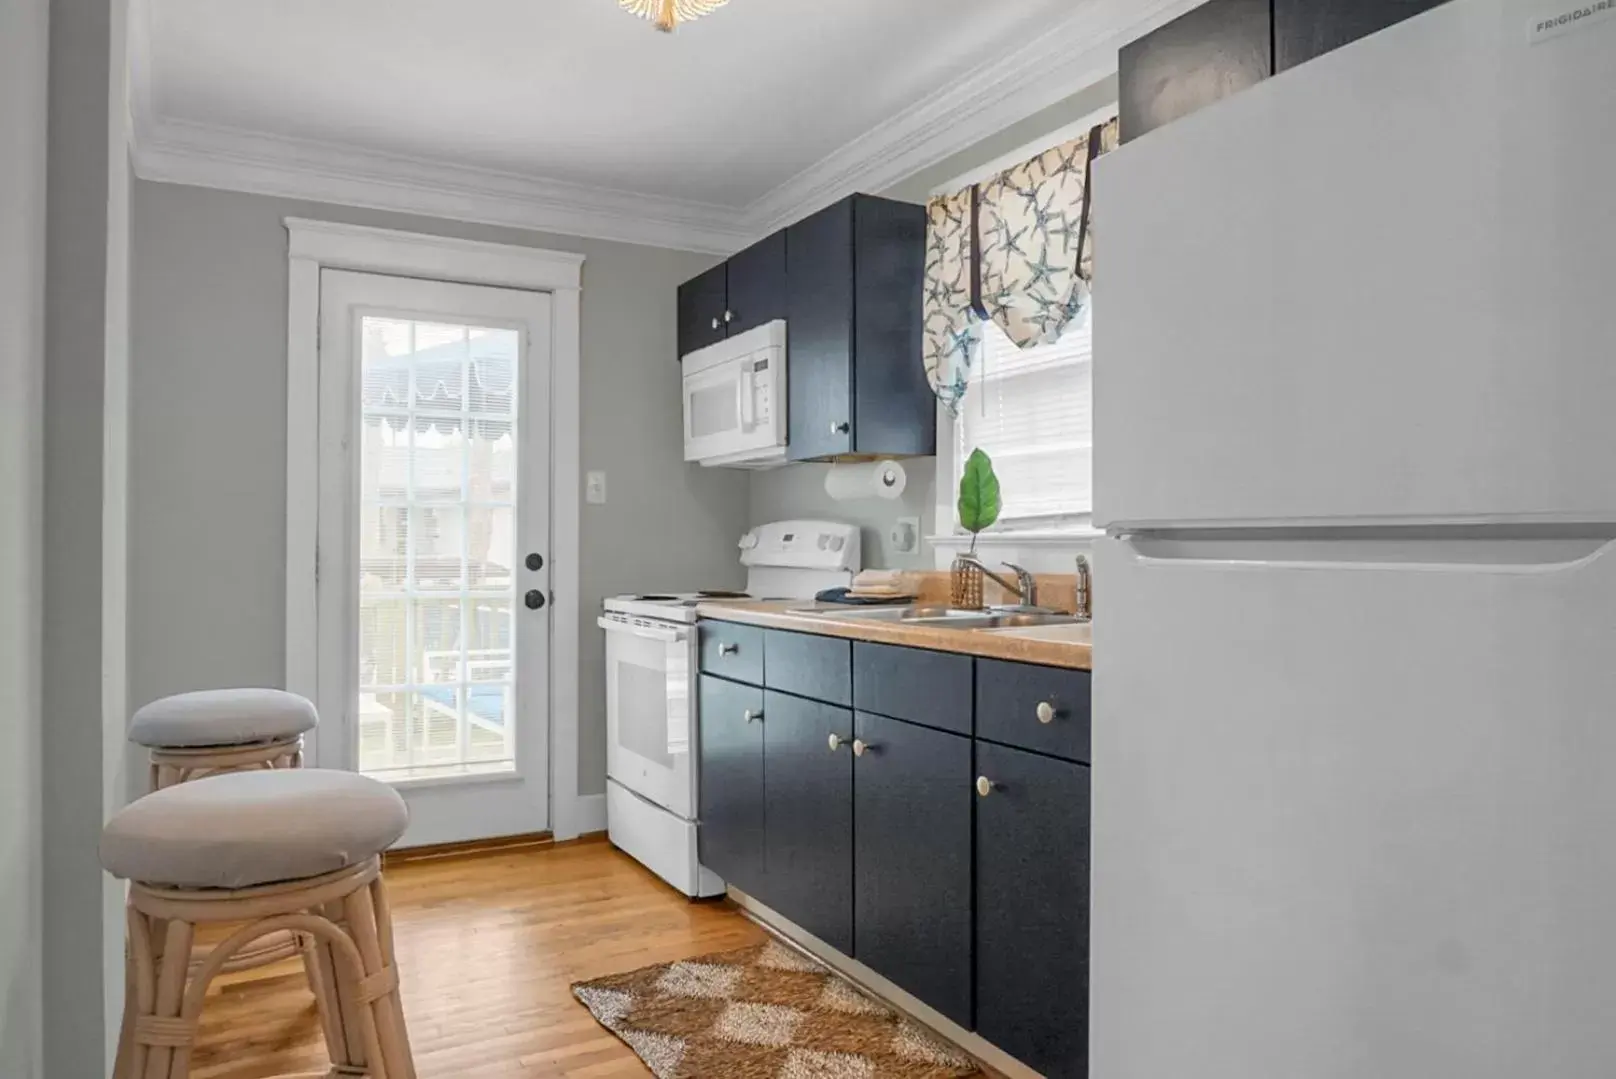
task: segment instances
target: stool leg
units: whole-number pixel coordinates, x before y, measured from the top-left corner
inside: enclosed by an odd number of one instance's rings
[[[367,1059],[358,1014],[360,1010],[354,1000],[358,977],[325,940],[311,936],[306,963],[311,989],[314,993],[334,1074],[363,1073]],[[325,905],[320,914],[342,929],[344,904],[339,900]]]
[[[151,1009],[143,1014],[159,1020],[180,1018],[187,981],[195,926],[185,921],[168,920],[156,982],[156,988]],[[147,1049],[143,1079],[185,1079],[185,1072],[173,1070],[176,1055],[174,1046],[163,1044],[152,1044]],[[182,1067],[187,1068],[188,1052],[181,1051]],[[137,1016],[137,1037],[141,1016]]]
[[[368,887],[349,896],[346,901],[349,929],[364,961],[366,977],[363,996],[367,998],[377,1039],[378,1059],[381,1066],[373,1074],[386,1079],[417,1079],[401,1004],[396,964],[394,960],[391,920],[384,887],[379,875]]]

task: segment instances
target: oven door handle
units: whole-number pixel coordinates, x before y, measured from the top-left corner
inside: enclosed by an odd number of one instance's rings
[[[667,643],[683,643],[687,638],[688,630],[663,629],[656,627],[640,626],[614,621],[600,616],[596,621],[599,627],[610,632],[627,632],[637,636]]]

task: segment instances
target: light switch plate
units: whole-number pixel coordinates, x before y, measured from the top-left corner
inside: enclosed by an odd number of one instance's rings
[[[588,471],[586,475],[586,501],[590,504],[600,505],[607,503],[607,479],[605,471]]]

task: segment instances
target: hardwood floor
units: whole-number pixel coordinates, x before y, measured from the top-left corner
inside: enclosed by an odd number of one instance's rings
[[[569,986],[574,981],[752,944],[765,938],[764,932],[724,903],[692,903],[604,841],[409,863],[386,869],[396,929],[404,1003],[420,1079],[497,1079],[544,1076],[595,1079],[648,1075],[633,1054],[574,1001]],[[193,1073],[194,1079],[254,1079],[323,1067],[325,1059],[311,998],[294,964],[247,973],[213,988],[205,1007]]]

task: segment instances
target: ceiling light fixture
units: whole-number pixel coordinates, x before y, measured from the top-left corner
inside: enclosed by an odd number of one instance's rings
[[[621,7],[654,23],[659,31],[672,33],[677,25],[708,14],[725,5],[729,0],[618,0]]]

